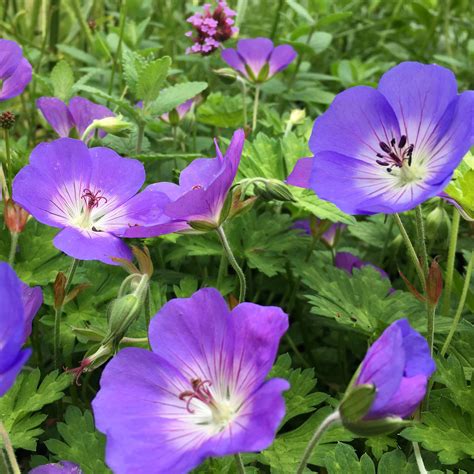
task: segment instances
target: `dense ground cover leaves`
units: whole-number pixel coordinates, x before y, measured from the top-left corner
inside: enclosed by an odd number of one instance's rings
[[[137,160],[145,167],[147,185],[158,182],[178,183],[180,172],[198,157],[215,157],[214,137],[225,151],[236,129],[243,128],[246,139],[233,187],[219,209],[228,242],[247,282],[246,302],[279,307],[289,316],[289,329],[283,337],[270,376],[287,380],[291,386],[284,394],[286,409],[273,443],[265,449],[242,455],[245,473],[295,473],[307,445],[320,424],[338,406],[368,348],[392,322],[406,317],[414,329],[429,339],[425,295],[393,214],[350,215],[306,189],[284,183],[299,159],[311,156],[309,142],[314,122],[342,90],[355,86],[377,86],[381,75],[403,60],[438,64],[454,71],[460,91],[473,89],[474,43],[470,0],[416,0],[392,2],[352,0],[240,0],[227,3],[236,11],[233,37],[225,38],[224,48],[236,48],[240,38],[267,37],[277,45],[292,45],[298,57],[265,83],[268,67],[254,73],[247,68],[237,76],[210,41],[205,55],[185,53],[194,40],[184,34],[193,26],[185,19],[203,9],[197,0],[70,0],[6,0],[0,4],[0,37],[18,42],[32,67],[33,77],[23,94],[0,101],[0,155],[7,182],[29,163],[31,151],[39,144],[57,139],[56,126],[35,106],[39,97],[54,97],[69,105],[77,95],[111,109],[117,120],[99,123],[88,146],[112,148],[119,155]],[[105,458],[106,437],[96,429],[91,403],[98,391],[103,365],[123,347],[147,349],[149,320],[171,299],[191,297],[199,288],[217,288],[232,308],[237,305],[241,281],[223,252],[222,239],[200,214],[188,225],[198,232],[127,239],[134,248],[134,264],[108,265],[99,261],[78,261],[76,265],[51,243],[58,231],[30,217],[16,229],[4,188],[1,202],[0,261],[10,261],[19,278],[29,286],[42,286],[43,300],[27,344],[33,353],[11,389],[0,398],[0,420],[6,428],[23,473],[48,462],[73,461],[87,474],[111,473]],[[433,335],[436,366],[428,396],[412,422],[390,433],[356,434],[340,424],[329,428],[311,454],[305,472],[379,474],[420,472],[420,456],[429,473],[474,473],[474,284],[470,281],[473,260],[474,170],[472,155],[467,154],[447,188],[448,200],[434,197],[422,203],[428,262],[445,283],[441,296],[432,280],[437,300]],[[237,473],[233,456],[208,458],[194,473]],[[415,209],[399,216],[419,255],[424,251]],[[340,252],[349,252],[368,264],[349,269],[334,265]],[[92,212],[105,197],[91,193],[81,197]],[[87,141],[90,130],[72,131],[70,136]],[[343,224],[330,240],[325,234],[333,223]],[[126,313],[128,324],[109,320]],[[10,472],[0,456],[0,472]],[[58,318],[62,321],[59,336],[54,329]]]

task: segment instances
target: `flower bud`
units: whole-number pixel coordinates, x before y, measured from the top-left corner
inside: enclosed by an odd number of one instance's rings
[[[222,68],[218,69],[215,69],[213,72],[218,75],[221,80],[226,84],[231,84],[235,82],[238,78],[239,77],[236,71],[230,68]]]
[[[439,241],[444,239],[448,237],[449,232],[450,228],[450,218],[447,211],[441,206],[437,206],[430,212],[428,214],[426,218],[426,230],[427,236],[431,239],[435,239]]]
[[[116,116],[112,116],[94,120],[91,125],[91,130],[100,129],[108,133],[119,135],[120,133],[130,129],[131,128],[131,124],[123,119],[123,116],[120,115]]]
[[[266,200],[274,200],[286,202],[290,201],[295,203],[295,199],[292,194],[287,185],[283,182],[279,180],[275,179],[260,179],[254,188],[255,193],[261,197]]]
[[[10,232],[15,233],[21,233],[24,229],[26,225],[29,215],[29,213],[11,199],[5,201],[4,216],[5,223]]]
[[[293,109],[290,114],[289,121],[292,125],[302,124],[306,116],[306,112],[305,109]]]
[[[435,306],[437,305],[442,293],[443,287],[443,281],[442,272],[440,267],[435,257],[435,259],[432,262],[429,270],[426,282],[426,291],[428,300],[430,305]]]

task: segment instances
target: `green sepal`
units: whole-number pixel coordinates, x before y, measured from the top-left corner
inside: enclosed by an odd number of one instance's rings
[[[233,198],[233,194],[231,190],[227,195],[222,208],[219,218],[219,225],[221,225],[228,217],[232,206]]]
[[[213,223],[206,221],[188,221],[188,225],[193,229],[200,232],[208,232],[213,231],[219,226],[215,223]]]
[[[245,65],[245,69],[247,73],[249,80],[254,83],[258,82],[257,79],[254,74],[253,70],[246,64]]]
[[[388,417],[374,420],[362,420],[355,422],[351,422],[347,421],[342,418],[342,423],[345,428],[357,435],[366,437],[382,435],[387,435],[408,426],[412,424],[412,421],[403,419],[399,417]]]
[[[264,82],[268,79],[269,71],[269,64],[267,61],[260,71],[258,75],[257,82],[260,83]]]
[[[347,392],[340,405],[339,409],[343,422],[347,422],[352,423],[357,422],[363,418],[369,411],[373,403],[376,393],[375,385],[370,384],[356,385],[349,391]]]

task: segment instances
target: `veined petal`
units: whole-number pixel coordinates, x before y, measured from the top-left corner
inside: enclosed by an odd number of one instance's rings
[[[406,135],[409,143],[414,144],[415,150],[421,150],[425,149],[425,144],[436,131],[439,126],[438,124],[450,103],[457,97],[457,85],[455,76],[450,70],[434,64],[428,65],[415,62],[403,62],[385,73],[380,80],[378,88],[391,105],[397,116],[402,134]]]
[[[143,164],[138,160],[127,158],[123,158],[111,149],[103,147],[89,148],[91,157],[92,167],[89,187],[92,193],[100,192],[104,199],[93,209],[91,214],[94,219],[98,219],[103,216],[107,217],[107,214],[127,201],[137,193],[145,181],[145,170]]]
[[[18,65],[22,57],[22,50],[20,46],[14,41],[4,39],[0,39],[0,79],[4,80],[14,72]]]
[[[378,410],[371,409],[367,419],[372,419],[387,416],[398,416],[402,418],[410,416],[423,399],[426,393],[428,378],[421,374],[411,377],[403,377],[398,389],[386,405]]]
[[[231,48],[227,48],[222,51],[221,54],[222,59],[231,67],[237,71],[241,73],[242,76],[248,79],[248,74],[245,67],[245,63],[243,59],[236,50]]]
[[[29,165],[20,170],[13,182],[13,199],[35,217],[39,221],[45,224],[60,227],[67,225],[73,217],[80,214],[83,202],[82,198],[83,192],[89,185],[92,166],[91,159],[87,146],[82,141],[66,138],[62,138],[52,142],[39,144],[31,153]]]
[[[312,171],[314,157],[310,157],[308,158],[302,158],[297,161],[292,171],[288,177],[286,182],[291,185],[303,188],[310,188],[310,179]]]
[[[289,45],[279,45],[273,49],[269,61],[269,77],[271,77],[277,73],[284,69],[296,58],[297,54],[293,47]]]
[[[73,119],[66,104],[59,99],[54,97],[41,97],[36,102],[37,107],[39,108],[47,121],[60,137],[68,137],[71,129],[74,127]]]
[[[21,281],[22,302],[24,309],[24,328],[23,339],[25,343],[31,333],[32,327],[32,322],[34,318],[41,306],[43,302],[43,296],[42,292],[41,287],[30,287]]]
[[[17,276],[12,268],[6,262],[0,262],[0,367],[0,374],[8,370],[15,362],[17,358],[24,341],[23,337],[24,331],[24,310],[22,300],[21,287],[22,283]]]
[[[30,82],[32,78],[32,67],[30,63],[24,58],[22,58],[19,63],[18,66],[10,76],[5,79],[1,87],[0,94],[0,101],[6,100],[17,96],[21,94]]]
[[[69,109],[76,125],[79,137],[81,138],[89,125],[96,119],[101,119],[106,117],[110,117],[116,115],[109,109],[102,105],[96,104],[82,97],[73,97],[69,103]],[[93,135],[93,131],[86,137],[86,141],[90,140]],[[102,137],[105,136],[105,132],[102,131],[98,134]]]
[[[381,410],[393,396],[397,391],[402,379],[406,362],[405,353],[403,349],[403,342],[402,333],[399,327],[395,325],[390,325],[370,348],[361,364],[361,370],[356,383],[358,384],[373,384],[376,388],[376,397],[369,412],[369,416]]]
[[[115,257],[130,260],[132,260],[132,253],[129,247],[119,238],[107,232],[97,232],[71,227],[66,227],[56,235],[53,241],[54,245],[60,250],[72,257],[82,260],[98,260],[111,265],[118,265],[111,258]]]
[[[19,351],[16,358],[9,367],[4,370],[0,370],[0,396],[2,396],[10,389],[21,370],[30,357],[32,352],[30,348]]]
[[[377,153],[381,153],[380,142],[389,143],[394,137],[398,141],[400,133],[397,117],[389,103],[379,91],[367,86],[357,86],[346,90],[338,95],[325,113],[316,119],[310,139],[309,144],[311,150],[317,157],[320,152],[331,151],[376,165]]]
[[[237,44],[237,51],[245,63],[252,71],[256,79],[257,78],[261,70],[268,61],[273,50],[273,42],[267,38],[260,37],[256,38],[239,40]]]

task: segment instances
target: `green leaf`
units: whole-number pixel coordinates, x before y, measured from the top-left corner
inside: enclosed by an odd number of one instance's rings
[[[423,423],[417,424],[402,431],[401,436],[411,441],[415,441],[421,443],[424,448],[438,453],[438,457],[441,463],[446,464],[454,464],[463,459],[474,459],[474,420],[472,416],[464,412],[447,399],[441,399],[435,411],[423,414]]]
[[[286,414],[282,424],[283,425],[289,420],[299,415],[312,412],[319,405],[329,398],[329,394],[313,391],[316,385],[317,380],[314,376],[314,369],[291,369],[291,359],[288,353],[279,357],[276,362],[269,375],[269,378],[282,378],[287,380],[290,384],[290,389],[284,393],[286,408]]]
[[[0,418],[5,426],[14,447],[35,451],[38,436],[44,432],[40,425],[46,418],[45,414],[38,413],[44,406],[62,398],[64,394],[63,390],[70,385],[72,377],[67,374],[60,374],[56,371],[50,372],[40,383],[41,371],[37,368],[28,373],[23,372],[18,377],[14,385],[0,400]]]
[[[446,385],[449,391],[449,396],[452,401],[463,410],[468,412],[472,415],[474,415],[474,384],[472,378],[473,371],[471,369],[468,379],[466,379],[464,368],[459,359],[455,355],[450,355],[448,359],[438,358],[437,363],[436,381]]]
[[[356,270],[350,275],[343,270],[335,268],[331,261],[325,262],[320,258],[317,263],[304,269],[303,281],[313,292],[305,294],[311,305],[311,313],[333,319],[338,323],[349,329],[371,336],[379,334],[392,322],[398,319],[408,317],[413,327],[422,332],[426,330],[423,305],[411,293],[399,291],[389,294],[391,285],[389,280],[381,276],[376,270],[369,266]]]
[[[221,128],[237,128],[243,124],[243,110],[242,99],[240,95],[232,97],[226,96],[219,92],[217,93],[211,93],[206,100],[197,110],[197,121],[209,125],[215,126]]]
[[[169,69],[171,65],[171,58],[167,56],[156,60],[155,60],[147,64],[140,71],[137,83],[136,98],[142,100],[146,104],[156,99],[159,95],[163,84],[168,74]]]
[[[174,108],[199,94],[209,86],[206,82],[189,82],[175,85],[162,90],[158,97],[150,106],[150,112],[154,115],[159,116],[174,109]]]
[[[141,55],[128,49],[125,49],[122,54],[122,58],[123,76],[128,87],[131,92],[136,96],[137,92],[137,88],[138,82],[144,68],[146,67],[147,63],[146,59]]]
[[[49,439],[45,443],[49,451],[54,454],[57,460],[66,460],[78,464],[85,474],[101,474],[112,473],[105,464],[104,460],[105,456],[105,437],[100,433],[95,430],[94,421],[91,412],[87,410],[83,413],[78,407],[69,406],[65,414],[65,423],[58,423],[57,427],[63,441],[55,439]]]
[[[349,473],[354,474],[375,474],[375,467],[373,462],[369,456],[365,453],[359,459],[353,447],[343,443],[337,443],[334,449],[328,452],[324,459],[323,464],[329,474],[345,474]]]
[[[254,140],[246,142],[238,173],[238,179],[261,177],[285,181],[299,158],[310,156],[307,140],[292,133],[281,139],[271,138],[260,132]],[[296,201],[293,205],[297,208],[313,214],[320,219],[328,219],[334,222],[355,223],[355,219],[339,210],[334,204],[319,199],[312,191],[292,186],[290,190]]]
[[[64,60],[60,60],[55,66],[51,72],[50,78],[53,88],[55,98],[56,97],[67,103],[72,95],[74,83],[74,75],[71,66]]]
[[[326,417],[332,412],[332,408],[328,407],[324,407],[316,412],[304,423],[294,430],[283,434],[276,439],[272,445],[257,456],[260,463],[270,466],[272,474],[281,474],[294,473],[300,461],[304,451],[308,443],[315,431]],[[326,456],[330,454],[335,448],[335,442],[340,441],[344,441],[348,442],[353,440],[355,436],[340,426],[333,426],[326,431],[317,447],[315,449],[310,459],[310,463],[321,466]]]
[[[460,205],[463,209],[462,216],[470,220],[474,220],[474,155],[468,153],[455,171],[453,178],[444,191]]]
[[[365,445],[370,448],[374,456],[378,459],[387,451],[391,448],[396,448],[397,444],[396,440],[388,436],[384,435],[377,436],[373,436],[365,439]]]
[[[407,461],[405,455],[401,449],[396,449],[382,455],[378,464],[377,470],[377,474],[392,474],[396,473],[405,474],[418,474],[419,472],[418,468],[415,462],[411,462]],[[373,439],[381,439],[386,437],[378,436],[378,437]],[[396,441],[395,444],[396,447]]]

